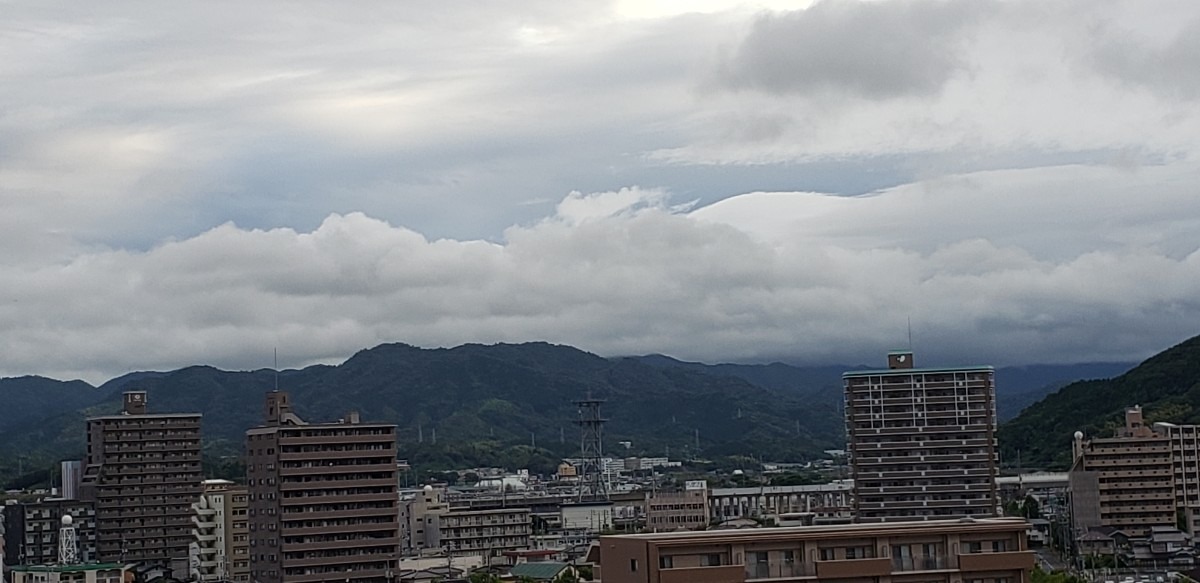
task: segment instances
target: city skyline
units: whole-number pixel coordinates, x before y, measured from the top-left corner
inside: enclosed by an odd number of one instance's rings
[[[270,3],[227,10],[111,3],[82,10],[66,4],[17,2],[0,31],[0,47],[13,57],[0,66],[0,205],[0,376],[34,374],[99,381],[133,370],[165,370],[202,362],[234,371],[270,366],[277,347],[282,368],[343,361],[356,350],[388,341],[428,346],[545,340],[610,356],[661,353],[689,360],[853,365],[905,344],[910,321],[916,350],[937,362],[987,362],[997,365],[1139,360],[1195,334],[1200,315],[1200,205],[1196,198],[1200,7],[1188,2],[993,1],[717,2],[542,2],[475,7],[366,5],[298,10]]]

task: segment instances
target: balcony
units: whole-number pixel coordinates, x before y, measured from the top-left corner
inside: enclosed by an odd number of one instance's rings
[[[949,568],[945,557],[938,554],[937,556],[903,557],[894,556],[891,560],[891,567],[896,571],[922,571],[941,570]]]
[[[1015,551],[1013,552],[999,552],[964,554],[958,556],[959,567],[960,571],[1000,571],[1021,569],[1026,570],[1032,569],[1034,565],[1034,555],[1032,551]]]
[[[659,573],[659,583],[743,583],[747,580],[745,568],[741,565],[723,565],[717,566],[663,569]]]
[[[760,562],[747,564],[745,570],[747,580],[770,579],[780,579],[800,577],[811,577],[815,574],[811,566],[803,563],[786,563],[773,561],[765,563]]]
[[[892,561],[887,558],[870,558],[868,559],[855,559],[820,561],[816,562],[816,574],[819,579],[833,578],[866,577],[876,577],[887,576],[892,573]]]

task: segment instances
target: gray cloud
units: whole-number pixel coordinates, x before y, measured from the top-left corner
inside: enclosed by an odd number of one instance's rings
[[[753,88],[775,93],[816,95],[828,93],[878,99],[936,94],[945,83],[966,66],[963,42],[964,28],[992,6],[990,2],[949,2],[942,0],[901,0],[889,2],[841,2],[824,0],[802,11],[768,14],[759,18],[728,61],[721,64],[718,78],[731,88]]]
[[[1147,35],[1145,31],[1135,32],[1116,24],[1097,27],[1098,39],[1089,57],[1092,67],[1120,82],[1136,87],[1143,87],[1170,100],[1200,98],[1200,17],[1184,19],[1181,29],[1164,36],[1161,30],[1155,30]]]

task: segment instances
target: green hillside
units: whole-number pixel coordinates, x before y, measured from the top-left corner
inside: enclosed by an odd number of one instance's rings
[[[466,345],[448,349],[424,349],[392,343],[359,352],[340,366],[316,366],[279,374],[278,387],[291,393],[298,415],[313,421],[332,421],[351,409],[361,411],[363,419],[397,423],[402,455],[431,464],[496,463],[494,458],[519,460],[530,456],[543,465],[578,450],[577,410],[571,401],[590,394],[607,401],[602,412],[612,421],[606,426],[606,449],[613,451],[618,441],[632,441],[630,453],[682,456],[693,453],[698,429],[701,456],[747,454],[783,461],[809,458],[840,444],[841,420],[832,407],[813,405],[799,396],[779,393],[739,379],[680,369],[653,367],[633,359],[607,359],[569,347],[535,343],[516,345]],[[162,374],[125,379],[120,388],[146,390],[151,412],[203,412],[203,431],[208,450],[214,455],[239,453],[244,431],[260,422],[263,394],[276,384],[273,371],[231,372],[199,366]],[[8,457],[20,452],[32,459],[50,460],[83,452],[83,413],[73,411],[44,419],[35,425],[0,434],[0,456]],[[112,413],[120,409],[119,389],[87,412]]]
[[[1002,457],[1008,463],[1014,463],[1019,454],[1022,466],[1064,468],[1070,463],[1072,434],[1079,429],[1090,435],[1105,434],[1121,424],[1124,408],[1141,404],[1149,422],[1200,423],[1200,337],[1195,337],[1150,358],[1125,374],[1111,379],[1076,382],[1066,386],[1024,410],[1019,416],[1001,426],[999,433]]]

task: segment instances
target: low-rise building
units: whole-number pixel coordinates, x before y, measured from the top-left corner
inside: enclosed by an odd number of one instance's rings
[[[702,530],[709,525],[708,508],[708,493],[707,484],[702,480],[687,483],[683,491],[656,491],[646,492],[645,499],[646,528],[655,532],[682,530]]]
[[[962,582],[1009,583],[1029,583],[1035,557],[1027,545],[1023,519],[970,519],[698,532],[682,532],[607,536],[600,539],[600,578],[606,583],[731,583],[812,577],[820,581]]]
[[[10,571],[11,583],[124,583],[128,571],[125,565],[120,563],[90,563],[74,565],[59,565],[49,564],[45,565],[13,566]]]

